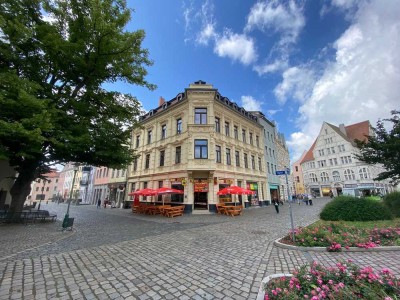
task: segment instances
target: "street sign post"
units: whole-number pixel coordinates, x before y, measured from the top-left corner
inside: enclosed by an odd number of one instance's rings
[[[287,187],[288,199],[290,215],[291,223],[292,234],[292,238],[293,242],[295,242],[295,238],[294,225],[292,212],[291,201],[290,202],[291,197],[289,187],[288,180],[288,176],[286,176],[290,174],[290,169],[288,168],[286,168],[286,170],[275,171],[276,175],[285,175],[286,183]]]

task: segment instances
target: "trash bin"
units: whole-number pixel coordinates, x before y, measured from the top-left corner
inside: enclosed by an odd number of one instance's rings
[[[63,232],[65,230],[72,230],[72,229],[74,222],[74,218],[65,218],[62,225],[63,229],[62,228]]]

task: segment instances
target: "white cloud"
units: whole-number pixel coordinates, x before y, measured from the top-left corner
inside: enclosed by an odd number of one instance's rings
[[[287,60],[276,60],[272,63],[267,63],[263,65],[257,65],[253,67],[253,71],[254,69],[260,76],[264,74],[271,73],[283,70],[286,68],[287,68],[288,64]]]
[[[315,137],[311,136],[299,131],[300,132],[295,132],[291,134],[289,138],[286,142],[290,150],[291,159],[292,163],[298,160],[306,149],[308,150],[308,149],[314,141]]]
[[[324,120],[335,125],[342,123],[347,125],[369,119],[373,126],[379,118],[385,118],[390,116],[390,111],[399,107],[400,83],[400,58],[398,54],[400,50],[400,4],[398,0],[390,0],[384,1],[374,0],[369,2],[362,3],[354,14],[351,25],[333,45],[336,52],[336,59],[325,67],[321,76],[314,85],[311,95],[302,105],[299,109],[298,127],[302,129],[296,135],[292,135],[288,143],[293,151],[303,151],[306,140],[308,148],[317,135]]]
[[[249,31],[255,28],[257,28],[263,31],[271,29],[283,35],[282,36],[281,43],[295,42],[300,32],[305,24],[305,19],[302,12],[304,7],[297,5],[295,1],[291,0],[286,4],[277,1],[263,2],[259,2],[254,5],[249,13],[245,30]]]
[[[217,38],[215,44],[214,51],[218,56],[223,57],[228,57],[235,61],[239,61],[245,65],[248,65],[256,61],[257,57],[255,46],[253,39],[243,34],[236,34],[229,31],[226,31],[221,37]]]
[[[199,44],[206,45],[208,45],[210,39],[214,39],[218,36],[217,35],[214,28],[214,24],[210,23],[206,23],[196,40]]]
[[[261,111],[261,108],[262,102],[257,100],[251,96],[241,96],[241,102],[243,107],[248,111]]]
[[[282,111],[282,109],[278,109],[274,110],[267,110],[267,114],[272,117],[273,116],[277,113]]]
[[[284,104],[289,97],[302,103],[306,101],[310,96],[315,83],[315,76],[313,71],[306,68],[292,67],[284,71],[282,75],[283,81],[274,88],[274,93],[280,103]]]

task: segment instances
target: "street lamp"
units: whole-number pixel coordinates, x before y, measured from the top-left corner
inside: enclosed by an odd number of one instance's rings
[[[68,204],[67,211],[64,218],[62,226],[64,230],[65,229],[68,227],[69,223],[69,213],[70,205],[72,198],[74,186],[76,175],[77,171],[79,170],[79,166],[75,164],[73,168],[73,172],[74,172],[72,184],[71,188],[70,193]]]

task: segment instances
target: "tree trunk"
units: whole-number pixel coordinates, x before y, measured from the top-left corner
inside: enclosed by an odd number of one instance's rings
[[[32,166],[22,166],[20,172],[11,189],[10,188],[10,192],[12,199],[10,207],[10,212],[18,212],[22,211],[26,198],[29,194],[31,190],[31,182],[37,178],[37,169],[31,165]]]

